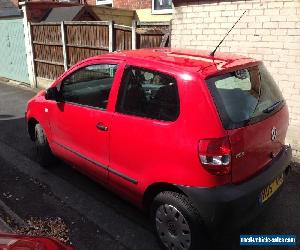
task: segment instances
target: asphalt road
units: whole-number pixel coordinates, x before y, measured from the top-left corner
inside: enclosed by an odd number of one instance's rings
[[[53,218],[60,218],[66,226],[65,234],[76,250],[110,249],[159,249],[149,221],[146,215],[133,206],[62,162],[58,162],[50,168],[44,169],[36,163],[34,146],[27,136],[25,122],[23,117],[27,100],[36,93],[25,89],[0,83],[0,217],[10,223],[16,229],[31,220],[46,220]],[[300,231],[300,171],[295,168],[291,173],[282,190],[273,204],[251,223],[237,232],[226,235],[218,243],[219,249],[245,249],[238,246],[240,234],[297,234],[299,245]],[[264,249],[255,247],[246,249]]]

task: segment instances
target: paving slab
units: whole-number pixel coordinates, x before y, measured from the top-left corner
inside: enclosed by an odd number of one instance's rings
[[[5,222],[0,218],[0,232],[9,233],[13,232],[13,231],[7,223]]]

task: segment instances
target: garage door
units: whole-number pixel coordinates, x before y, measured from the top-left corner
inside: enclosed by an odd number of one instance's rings
[[[29,84],[29,78],[27,68],[26,54],[24,37],[23,26],[23,20],[20,18],[13,19],[0,19],[0,77],[3,77],[19,81],[25,83]]]

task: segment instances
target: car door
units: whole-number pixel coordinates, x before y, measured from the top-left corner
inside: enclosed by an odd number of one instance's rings
[[[110,157],[109,184],[111,188],[133,201],[137,200],[138,194],[148,180],[153,178],[157,179],[164,178],[167,174],[169,177],[168,169],[177,165],[179,161],[174,157],[174,153],[179,146],[178,141],[181,141],[181,127],[178,122],[179,112],[179,94],[177,81],[174,76],[160,71],[147,69],[131,64],[126,66],[120,85],[116,104],[116,108],[111,127],[110,148]],[[168,137],[168,145],[163,141]],[[163,166],[168,170],[162,171],[161,166]]]
[[[65,76],[57,86],[62,99],[61,102],[50,101],[49,110],[50,123],[52,138],[52,147],[56,153],[65,160],[86,174],[95,179],[102,182],[106,182],[109,162],[109,154],[108,150],[110,127],[112,116],[109,103],[113,83],[118,80],[118,71],[119,61],[92,61],[84,64],[78,69]]]

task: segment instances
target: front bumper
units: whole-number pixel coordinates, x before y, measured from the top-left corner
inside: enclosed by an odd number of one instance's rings
[[[284,172],[287,174],[287,170],[291,161],[292,155],[292,151],[290,146],[286,146],[279,154],[269,165],[265,167],[265,170],[249,180],[240,184],[232,184],[210,188],[200,188],[194,187],[178,186],[189,198],[198,210],[207,228],[212,231],[239,227],[255,218],[262,210],[265,207],[271,202],[278,191],[268,200],[262,204],[259,199],[261,190],[272,182],[277,177]]]

